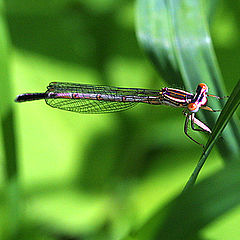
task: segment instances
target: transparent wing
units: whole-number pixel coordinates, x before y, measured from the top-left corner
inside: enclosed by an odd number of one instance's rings
[[[52,107],[64,110],[82,113],[108,113],[121,111],[126,110],[133,107],[138,103],[136,102],[120,102],[100,101],[96,100],[80,99],[63,99],[59,98],[57,99],[45,99],[46,103]]]
[[[46,98],[46,103],[52,107],[69,111],[77,112],[82,113],[105,113],[116,112],[126,110],[135,106],[139,101],[134,101],[134,97],[159,96],[159,91],[157,90],[140,89],[134,88],[123,88],[104,86],[96,86],[84,84],[65,83],[59,82],[54,82],[49,84],[48,89],[46,93],[72,93],[95,94],[106,95],[111,96],[111,101],[98,100],[90,99],[52,98]],[[114,101],[114,97],[115,98],[119,96],[128,96],[131,101]]]

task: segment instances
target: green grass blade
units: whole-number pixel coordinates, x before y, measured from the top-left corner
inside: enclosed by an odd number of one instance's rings
[[[207,22],[207,15],[209,18],[213,8],[213,4],[206,1],[193,0],[138,0],[137,9],[137,33],[140,43],[155,65],[160,73],[169,84],[171,86],[180,86],[185,85],[187,89],[194,91],[198,83],[205,82],[209,87],[209,91],[213,94],[221,96],[227,95],[223,84],[222,77],[213,48]],[[238,155],[240,148],[240,127],[238,119],[234,118],[227,127],[223,134],[225,142],[219,141],[217,144],[224,159],[229,161]],[[200,114],[204,116],[208,126],[213,127],[218,115],[202,111]],[[210,104],[215,109],[221,109],[224,103],[216,101]]]
[[[7,215],[6,217],[3,217],[6,225],[4,229],[1,234],[8,239],[17,239],[18,230],[19,224],[19,211],[18,213],[19,201],[18,176],[17,159],[14,126],[15,128],[14,120],[13,99],[14,99],[11,93],[12,91],[9,74],[9,41],[6,22],[5,21],[5,17],[3,14],[3,3],[1,0],[0,5],[1,12],[0,17],[0,63],[1,67],[0,72],[0,81],[1,85],[0,90],[0,113],[1,135],[1,149],[2,155],[5,159],[5,169],[6,183],[5,187]]]
[[[170,85],[174,85],[177,82],[181,82],[182,80],[179,70],[177,60],[175,56],[175,51],[172,45],[172,38],[171,27],[169,21],[169,13],[167,3],[166,1],[144,0],[137,0],[137,35],[140,43],[156,67],[156,68],[164,78]]]
[[[216,142],[225,128],[227,124],[231,119],[234,113],[237,109],[240,103],[240,80],[239,80],[231,95],[223,109],[217,121],[212,133],[209,138],[205,148],[195,169],[184,189],[184,191],[185,191],[191,188],[195,182],[200,171],[203,166],[213,147]],[[237,157],[240,158],[240,156]]]

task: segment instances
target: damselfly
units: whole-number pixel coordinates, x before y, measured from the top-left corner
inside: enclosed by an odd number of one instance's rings
[[[85,84],[81,84],[58,82],[53,82],[48,85],[46,93],[27,93],[18,95],[15,101],[18,102],[23,102],[35,100],[45,99],[46,103],[52,107],[69,111],[84,113],[111,113],[129,109],[140,103],[146,103],[156,105],[167,105],[175,107],[184,108],[184,113],[186,117],[184,128],[185,134],[193,141],[198,144],[203,145],[199,143],[188,134],[188,128],[189,120],[191,123],[191,128],[196,131],[201,131],[211,133],[211,130],[203,123],[195,117],[195,113],[200,109],[204,109],[209,111],[216,112],[206,105],[208,96],[221,98],[214,95],[209,95],[207,85],[201,82],[197,87],[195,94],[190,93],[182,90],[170,88],[163,88],[160,90],[142,89],[134,88],[123,88],[104,86],[97,86]],[[199,128],[195,128],[196,124]]]

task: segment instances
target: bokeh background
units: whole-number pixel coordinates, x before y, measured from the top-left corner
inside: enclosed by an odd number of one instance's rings
[[[24,0],[20,1],[10,0],[1,2],[1,41],[7,53],[1,57],[2,71],[0,87],[8,86],[9,105],[14,109],[13,125],[16,139],[17,168],[15,173],[18,180],[18,191],[14,192],[8,184],[6,165],[2,149],[0,164],[0,184],[1,188],[0,207],[0,239],[8,239],[11,234],[17,233],[20,239],[120,239],[129,233],[131,229],[144,223],[159,208],[180,193],[196,164],[202,149],[190,141],[183,133],[184,117],[181,110],[158,106],[150,106],[143,104],[125,112],[110,114],[93,115],[72,113],[51,108],[41,101],[18,104],[13,102],[16,95],[25,92],[44,92],[49,82],[56,81],[158,89],[167,85],[138,45],[135,30],[135,1],[131,0],[78,0],[38,1]],[[218,7],[214,11],[210,27],[213,43],[228,92],[231,91],[240,75],[240,24],[240,1],[225,1],[219,1]],[[203,230],[204,239],[239,239],[240,208],[238,206],[222,216]],[[223,167],[222,157],[214,149],[200,176],[200,180],[209,176]],[[9,194],[14,198],[15,203],[11,205],[5,196]],[[196,134],[197,138],[204,142],[207,138],[201,134]],[[174,87],[185,88],[177,83]],[[6,73],[9,78],[2,78]]]

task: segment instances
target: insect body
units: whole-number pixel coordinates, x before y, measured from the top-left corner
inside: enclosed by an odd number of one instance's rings
[[[15,101],[18,102],[23,102],[35,100],[45,99],[46,103],[52,107],[69,111],[84,113],[111,113],[126,110],[133,107],[139,103],[144,103],[158,105],[166,105],[183,108],[185,109],[184,114],[186,115],[186,119],[184,129],[185,134],[193,141],[203,146],[191,137],[188,133],[188,127],[189,119],[191,122],[191,126],[193,130],[211,133],[211,130],[203,123],[195,117],[195,113],[199,111],[199,109],[203,109],[214,112],[210,107],[206,106],[208,96],[219,98],[219,97],[212,95],[208,95],[208,88],[206,84],[200,83],[197,87],[195,94],[190,93],[179,89],[169,88],[162,88],[161,90],[157,90],[133,88],[123,88],[104,86],[97,86],[85,84],[81,84],[58,82],[53,82],[48,85],[46,93],[27,93],[18,95]],[[195,128],[194,124],[196,124],[199,128]]]

